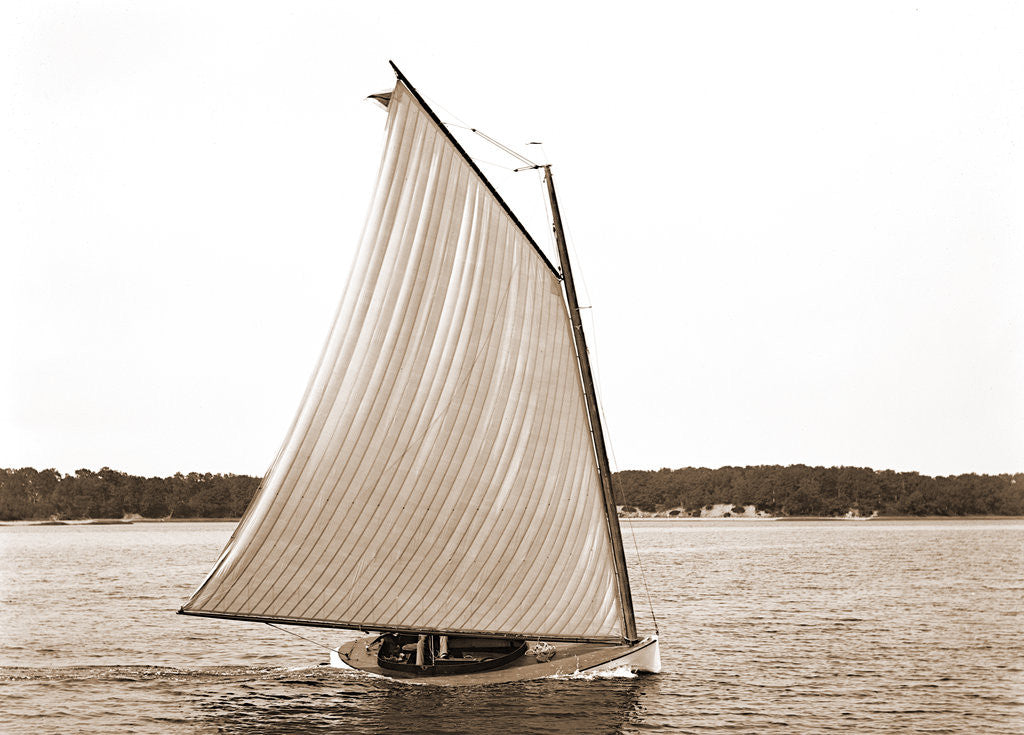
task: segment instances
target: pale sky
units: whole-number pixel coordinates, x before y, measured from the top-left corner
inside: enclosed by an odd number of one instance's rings
[[[765,464],[851,465],[939,474],[1024,471],[1024,6],[1018,3],[620,3],[226,3],[50,2],[23,0],[0,8],[0,329],[0,467],[113,468],[147,476],[196,471],[262,474],[270,464],[298,406],[344,286],[376,176],[385,113],[364,97],[393,86],[392,58],[445,120],[471,125],[553,167],[579,273],[614,459],[618,469]],[[554,257],[538,176],[483,165],[548,252]],[[483,148],[482,160],[510,165],[499,152]]]

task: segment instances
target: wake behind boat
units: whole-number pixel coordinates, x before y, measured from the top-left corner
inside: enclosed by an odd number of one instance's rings
[[[395,66],[397,81],[392,92],[373,96],[388,108],[385,148],[374,195],[353,273],[323,354],[280,453],[209,576],[178,612],[190,615],[360,630],[372,635],[331,651],[331,663],[421,684],[490,683],[617,668],[654,672],[661,670],[657,636],[638,636],[598,405],[550,167],[543,167],[561,269],[555,267],[444,125]]]

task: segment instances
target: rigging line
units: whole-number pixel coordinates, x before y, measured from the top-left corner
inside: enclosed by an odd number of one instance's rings
[[[654,625],[654,636],[658,635],[657,617],[654,613],[654,604],[650,594],[650,588],[647,584],[647,572],[643,564],[643,556],[640,552],[640,546],[637,542],[637,534],[632,521],[629,521],[630,535],[633,539],[633,551],[637,556],[637,564],[640,568],[640,579],[643,583],[643,590],[647,598],[647,607],[650,611],[650,618]],[[601,417],[601,421],[604,428],[604,442],[611,454],[611,460],[618,468],[618,460],[615,456],[615,449],[608,426],[608,421],[604,414],[603,402],[601,398],[601,378],[598,374],[594,381],[594,391],[598,394],[597,401],[597,409]],[[593,338],[594,351],[596,351],[598,343],[597,336],[597,319],[591,314],[591,334]],[[615,486],[611,484],[612,498],[614,498]]]
[[[491,166],[502,169],[508,171],[516,172],[518,170],[511,167],[496,162],[488,161],[481,159],[475,158],[473,159],[478,165],[481,164]]]
[[[469,126],[446,122],[445,125],[452,127],[458,127],[469,131],[477,135],[501,150],[518,159],[532,168],[539,167],[536,163],[515,151],[515,150],[477,129]]]
[[[628,524],[647,601],[656,635],[659,635],[659,628],[647,579],[642,557],[636,537],[633,523],[629,520]],[[605,434],[606,445],[610,453],[615,466],[618,467],[617,457],[615,455],[614,446],[606,417],[603,408],[603,403],[600,397],[601,390],[600,385],[600,375],[595,377],[595,390],[598,394],[597,408],[601,416]],[[596,323],[596,319],[592,314],[591,319],[591,331],[595,351],[598,345]],[[612,488],[614,497],[616,488],[613,483]]]
[[[537,167],[538,166],[534,162],[505,145],[477,129],[471,129],[473,133],[481,137],[529,166]]]
[[[548,221],[551,221],[550,211],[549,207],[550,203],[545,190],[543,166],[536,169],[536,179],[539,185],[536,190],[540,206],[538,211],[542,213],[546,213]],[[554,230],[552,226],[546,227],[547,237],[546,243],[548,252],[553,252],[557,254],[557,246],[555,242]],[[560,263],[558,269],[558,275],[560,282],[563,277]]]
[[[652,600],[647,581],[645,570],[635,534],[634,525],[630,518],[627,526],[629,526],[640,571],[642,580],[647,598],[649,609],[654,627],[655,635],[660,635],[658,623],[653,606]]]
[[[634,525],[630,519],[628,524],[647,601],[656,635],[659,635],[659,628],[647,579],[642,557],[636,537]],[[600,397],[601,390],[600,385],[600,375],[595,378],[595,391],[598,395],[597,408],[600,414],[605,434],[606,445],[611,454],[613,463],[618,467],[617,457],[615,455],[614,446],[603,407],[603,403]],[[598,345],[596,323],[596,319],[592,314],[591,319],[591,331],[595,351]],[[614,498],[616,488],[613,483],[612,488]]]
[[[543,169],[544,167],[549,160],[543,146],[543,142],[533,141],[525,144],[528,146],[537,146],[538,150],[539,150],[541,159],[546,162],[546,163],[536,164],[526,167],[515,169],[516,172],[534,169]]]
[[[459,123],[444,123],[447,125],[453,125],[457,127],[461,127],[466,129],[470,129],[464,120],[447,108],[434,98],[421,93],[422,96],[429,102],[431,106],[439,109],[443,111],[452,118],[459,121]]]
[[[274,623],[266,622],[265,624],[271,627],[299,638],[318,646],[330,650],[335,650],[330,646],[306,637],[288,629],[281,627]]]
[[[604,431],[606,447],[611,456],[612,462],[618,467],[617,457],[615,455],[614,446],[605,413],[603,409],[600,369],[593,367],[597,364],[596,360],[591,363],[597,397],[597,407]],[[660,633],[647,580],[642,558],[636,538],[633,523],[629,522],[629,526],[636,556],[656,635]],[[591,340],[591,352],[598,353],[597,319],[591,308],[590,328]],[[563,219],[563,230],[565,231],[567,244],[572,250],[578,265],[580,261],[571,232]],[[585,275],[581,272],[578,277],[581,282],[588,301],[592,302],[586,282]],[[612,484],[613,500],[615,500],[615,485]],[[577,267],[576,272],[583,270]]]

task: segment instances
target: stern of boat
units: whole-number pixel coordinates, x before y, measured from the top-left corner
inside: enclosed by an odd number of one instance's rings
[[[372,636],[370,637],[348,641],[341,644],[334,648],[329,649],[329,665],[332,667],[352,671],[356,671],[360,670],[357,666],[353,666],[351,662],[351,658],[357,651],[357,647],[364,648],[368,653],[372,644],[377,641]]]

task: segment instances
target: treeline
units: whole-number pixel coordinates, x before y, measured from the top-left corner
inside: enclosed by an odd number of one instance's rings
[[[881,515],[1024,515],[1024,474],[979,475],[974,473],[945,477],[930,477],[914,472],[876,471],[869,468],[791,466],[663,469],[656,471],[623,471],[613,475],[619,503],[649,512],[681,507],[697,516],[701,507],[717,504],[753,505],[773,515],[804,516],[841,516],[852,510],[867,517],[876,512]]]
[[[618,503],[650,512],[681,507],[696,515],[702,507],[717,504],[752,505],[773,515],[841,516],[852,510],[862,515],[1024,515],[1024,474],[983,475],[971,474],[933,478],[913,472],[875,471],[869,468],[829,467],[781,466],[663,469],[656,471],[627,470],[614,474]],[[65,476],[56,470],[0,469],[0,521],[57,519],[120,518],[135,514],[148,518],[239,518],[259,486],[259,478],[244,475],[200,473],[144,478],[105,468],[95,472],[83,468]]]
[[[65,475],[53,469],[38,471],[31,468],[15,469],[0,469],[0,520],[70,520],[92,518],[120,518],[134,514],[149,518],[197,518],[204,517],[227,518],[240,516],[258,487],[260,479],[244,475],[202,473],[177,474],[163,478],[134,476],[105,467],[97,472],[84,469]]]

